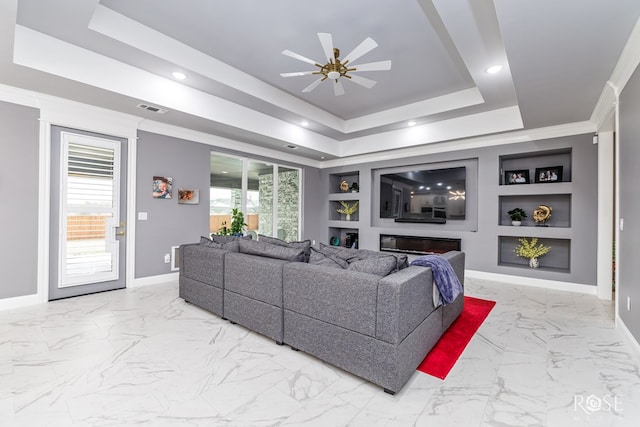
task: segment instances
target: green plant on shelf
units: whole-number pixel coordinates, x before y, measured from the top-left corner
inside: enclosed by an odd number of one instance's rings
[[[527,215],[525,211],[521,208],[514,208],[514,209],[507,211],[507,213],[512,221],[521,221],[522,219],[527,217]]]
[[[526,258],[530,259],[534,258],[538,258],[545,255],[552,249],[548,246],[544,246],[542,243],[538,244],[538,238],[532,238],[530,241],[526,238],[519,238],[520,243],[521,244],[515,247],[514,251],[517,256]]]

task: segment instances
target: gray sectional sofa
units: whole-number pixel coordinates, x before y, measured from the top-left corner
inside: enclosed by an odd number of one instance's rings
[[[460,294],[452,304],[435,306],[431,268],[407,266],[406,255],[400,255],[325,246],[312,247],[308,242],[287,243],[277,239],[261,236],[258,241],[214,237],[215,241],[203,238],[200,243],[181,245],[180,253],[179,296],[184,300],[275,340],[279,344],[287,344],[383,387],[386,392],[393,394],[402,388],[429,351],[462,310],[464,296]],[[464,252],[450,252],[443,255],[451,264],[460,281],[464,285]]]

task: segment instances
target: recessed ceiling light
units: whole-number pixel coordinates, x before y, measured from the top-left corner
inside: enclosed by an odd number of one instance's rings
[[[309,123],[308,121],[301,121],[300,124],[301,126],[306,127],[310,124]]]
[[[172,75],[175,79],[179,80],[183,80],[186,79],[187,76],[184,73],[180,72],[173,72]]]
[[[221,171],[222,174],[226,174],[229,172],[227,171]]]
[[[321,156],[320,159],[324,160],[325,158],[325,156]]]
[[[416,125],[416,122],[412,120],[412,121],[407,122],[407,124],[410,128],[411,127]]]
[[[486,72],[490,74],[494,74],[497,73],[503,69],[503,65],[495,65],[486,69]]]

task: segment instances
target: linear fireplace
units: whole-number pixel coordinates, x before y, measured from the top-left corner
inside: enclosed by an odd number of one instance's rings
[[[380,234],[380,251],[398,252],[414,254],[445,253],[454,250],[461,250],[461,239],[424,237],[412,236],[392,235]]]

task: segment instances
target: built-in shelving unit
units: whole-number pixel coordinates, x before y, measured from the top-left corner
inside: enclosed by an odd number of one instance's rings
[[[359,232],[359,219],[360,221],[359,209],[349,216],[336,212],[343,207],[341,202],[345,203],[351,206],[356,202],[360,203],[360,193],[352,190],[353,183],[359,184],[359,171],[331,174],[329,175],[328,220],[328,242],[331,244],[336,243],[337,237],[339,246],[346,246],[357,247],[357,243]],[[349,188],[345,191],[341,187],[341,182],[346,182]]]
[[[512,154],[499,157],[498,222],[498,266],[508,268],[529,268],[527,259],[516,256],[514,250],[522,237],[539,239],[538,243],[551,247],[550,252],[539,259],[540,263],[539,273],[543,276],[545,271],[571,273],[572,211],[572,202],[573,186],[571,181],[572,163],[572,153],[570,147],[556,150]],[[542,204],[552,208],[551,218],[544,225],[536,224],[533,218],[533,211]],[[515,208],[523,208],[528,216],[522,220],[522,226],[512,226],[507,212]],[[542,172],[548,169],[562,171],[561,175],[556,175],[551,182],[536,182]],[[511,184],[509,178],[515,174],[529,177],[528,182]]]

